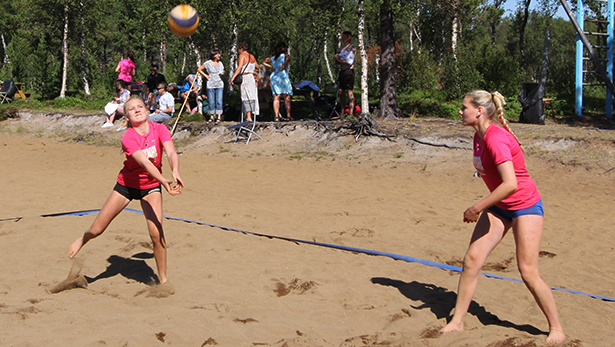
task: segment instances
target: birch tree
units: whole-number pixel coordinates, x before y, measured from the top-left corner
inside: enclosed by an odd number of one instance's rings
[[[369,115],[369,102],[368,97],[369,93],[368,82],[368,59],[367,54],[365,49],[364,36],[365,19],[364,6],[364,0],[359,0],[358,5],[358,15],[359,19],[358,26],[358,30],[359,50],[361,57],[361,66],[362,70],[361,79],[361,115]]]
[[[68,63],[68,39],[69,17],[69,5],[67,1],[64,5],[64,26],[62,44],[62,52],[63,58],[62,71],[61,88],[59,98],[65,98],[66,90],[67,77]]]

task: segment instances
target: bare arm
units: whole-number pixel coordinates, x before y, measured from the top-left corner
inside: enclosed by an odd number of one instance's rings
[[[282,67],[281,67],[279,71],[283,71],[286,70],[289,64],[291,59],[289,54],[285,54],[285,62]]]
[[[163,143],[164,150],[167,156],[170,168],[171,168],[173,180],[174,183],[177,183],[176,189],[180,194],[184,185],[183,181],[180,176],[179,171],[179,157],[174,146],[173,141],[167,141]]]
[[[269,57],[267,57],[261,64],[269,68],[273,68],[273,66],[271,64],[271,58]]]
[[[238,63],[237,69],[235,71],[233,75],[230,79],[229,84],[233,85],[234,84],[233,82],[237,75],[239,75],[241,72],[244,66],[244,65],[248,63],[246,56],[246,55],[241,54],[239,58]]]
[[[173,189],[170,185],[173,181],[168,180],[162,176],[160,172],[148,158],[145,155],[141,150],[134,152],[131,156],[137,163],[147,171],[149,175],[156,179],[171,195],[178,195],[181,191],[177,193],[177,189]]]
[[[197,72],[203,76],[204,77],[208,79],[209,79],[209,75],[205,73],[205,67],[203,63],[197,70]]]
[[[464,213],[464,222],[470,223],[472,222],[476,222],[481,212],[503,200],[511,194],[517,189],[517,181],[512,161],[506,161],[497,166],[498,171],[502,179],[502,182],[499,186],[483,199],[468,209]]]

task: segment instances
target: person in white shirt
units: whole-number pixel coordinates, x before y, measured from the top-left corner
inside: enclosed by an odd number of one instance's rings
[[[163,82],[163,83],[158,84],[157,90],[160,97],[158,101],[158,109],[153,113],[149,115],[148,120],[154,122],[160,123],[168,119],[172,118],[174,111],[174,106],[175,102],[174,98],[171,93],[167,93],[167,84]]]
[[[344,117],[344,113],[343,109],[346,103],[346,96],[348,96],[349,116],[353,116],[355,105],[355,97],[353,91],[355,79],[354,66],[354,61],[356,54],[356,48],[351,44],[352,34],[348,31],[342,32],[342,38],[343,46],[338,54],[335,55],[334,60],[340,67],[340,70],[338,78],[338,85],[340,98],[340,102],[342,107],[342,117]]]

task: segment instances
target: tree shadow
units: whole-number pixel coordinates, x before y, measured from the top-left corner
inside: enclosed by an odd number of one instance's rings
[[[419,310],[427,308],[439,319],[445,318],[449,323],[451,319],[450,312],[455,306],[457,294],[445,288],[430,284],[421,283],[416,281],[409,282],[405,282],[388,278],[374,277],[370,281],[375,284],[394,287],[398,289],[402,295],[414,301],[420,301],[424,304],[417,306],[410,305],[413,308]],[[485,308],[473,300],[470,305],[468,313],[476,316],[483,325],[495,325],[507,328],[511,328],[534,335],[548,335],[548,332],[543,331],[531,325],[519,325],[506,320],[502,320],[492,313],[488,312]]]
[[[144,260],[138,260],[112,255],[107,260],[110,264],[105,271],[93,278],[86,276],[87,283],[92,283],[98,280],[112,277],[117,275],[121,275],[128,279],[131,279],[144,284],[150,285],[159,283],[159,280],[153,269],[146,264]],[[152,258],[153,254],[144,252],[134,255],[141,259]]]

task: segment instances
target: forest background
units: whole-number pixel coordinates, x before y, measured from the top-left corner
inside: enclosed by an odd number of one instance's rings
[[[259,62],[272,55],[274,46],[281,41],[289,42],[291,83],[311,80],[320,86],[335,81],[338,70],[332,58],[339,48],[341,31],[353,32],[353,45],[365,48],[366,56],[357,55],[355,93],[368,96],[371,110],[380,109],[379,117],[428,115],[438,117],[455,117],[462,97],[466,92],[477,88],[501,92],[509,101],[508,114],[517,117],[521,107],[516,100],[523,83],[540,81],[546,41],[549,49],[546,85],[547,96],[553,98],[558,115],[574,114],[575,29],[568,19],[554,17],[560,2],[551,0],[520,0],[515,11],[506,15],[503,0],[427,0],[423,1],[359,0],[275,0],[203,0],[185,1],[200,11],[199,29],[189,38],[176,37],[167,29],[168,12],[182,1],[6,0],[1,0],[3,10],[0,14],[0,79],[24,83],[24,90],[32,95],[28,100],[12,103],[13,107],[62,107],[100,110],[113,94],[117,77],[115,67],[129,49],[134,52],[137,69],[135,81],[143,81],[149,73],[150,63],[157,63],[168,82],[179,83],[207,59],[210,48],[219,47],[228,77],[237,62],[237,42],[246,41]],[[585,109],[604,113],[604,87],[585,88]],[[364,69],[368,71],[366,81],[360,81]],[[545,37],[548,28],[551,36]]]

